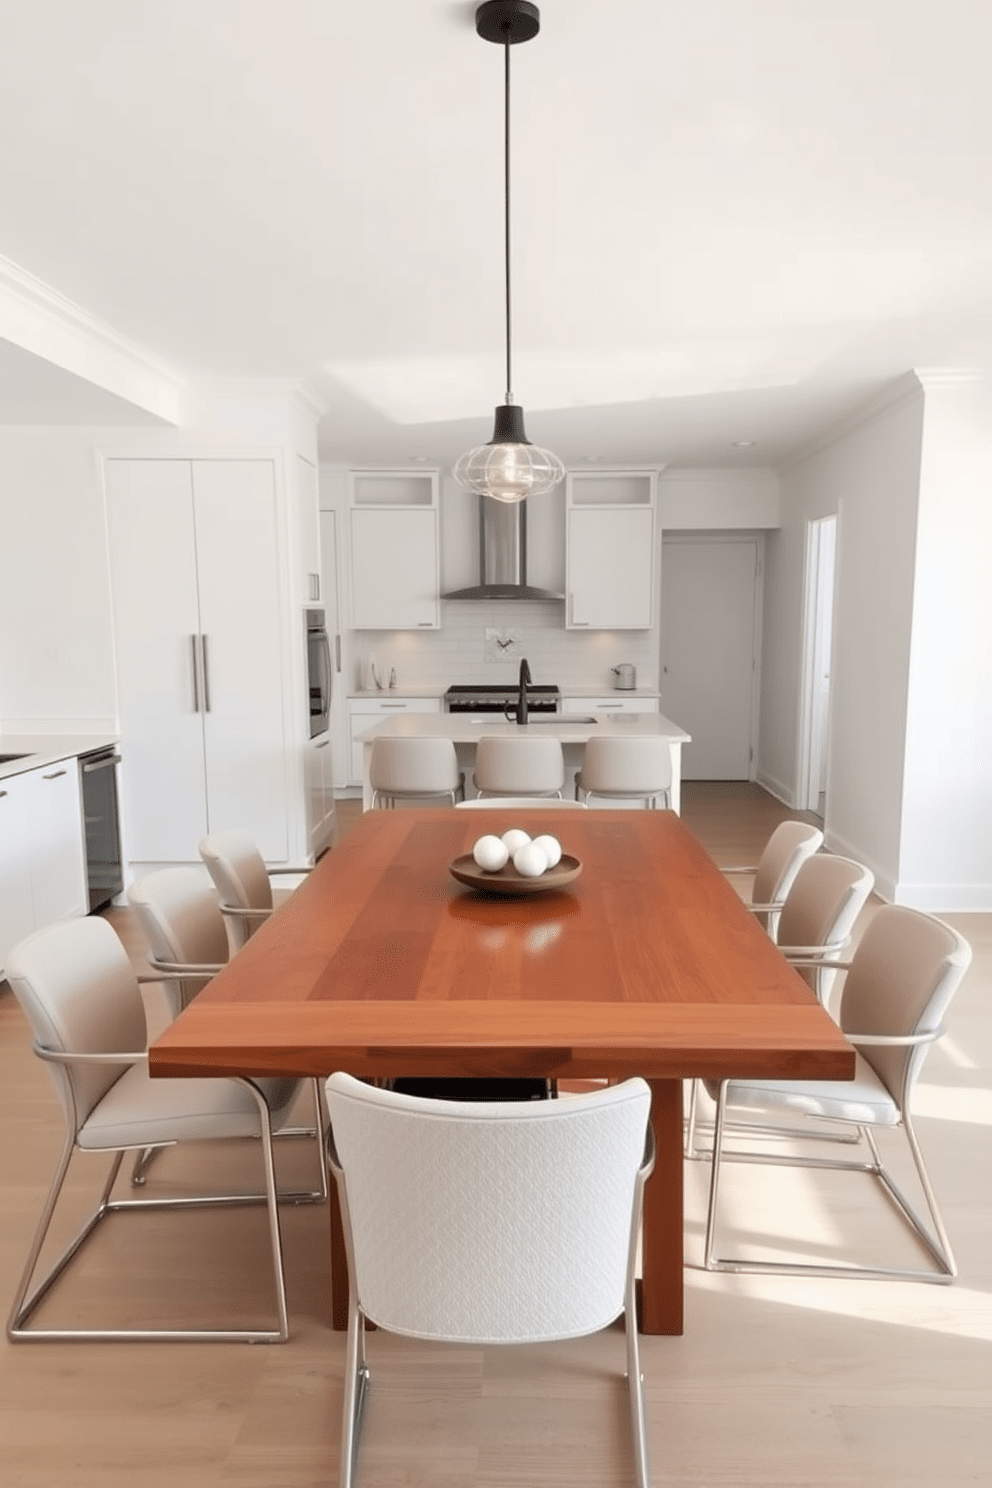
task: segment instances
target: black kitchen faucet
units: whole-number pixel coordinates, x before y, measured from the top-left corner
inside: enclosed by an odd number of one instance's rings
[[[527,685],[532,681],[529,664],[526,658],[521,658],[519,674],[519,692],[516,713],[516,724],[521,725],[526,725],[528,721]]]

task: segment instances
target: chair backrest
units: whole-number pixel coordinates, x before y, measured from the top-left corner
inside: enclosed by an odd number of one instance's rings
[[[870,870],[850,859],[829,854],[816,854],[802,864],[786,896],[778,925],[777,940],[782,947],[820,947],[837,955],[849,941],[856,920],[866,902],[874,884],[874,877]],[[803,966],[799,971],[822,1003],[826,1004],[837,972]]]
[[[619,793],[628,790],[635,793],[662,792],[669,790],[672,784],[671,750],[667,740],[648,736],[615,736],[604,735],[590,738],[585,746],[581,770],[582,787],[593,792],[600,791]]]
[[[148,940],[152,956],[156,961],[189,964],[222,964],[228,960],[228,938],[216,893],[210,881],[201,870],[193,867],[178,866],[155,871],[132,883],[128,890],[128,899],[135,909]]]
[[[147,1035],[144,1008],[135,973],[119,938],[106,921],[96,916],[61,923],[38,932],[18,944],[6,958],[6,974],[39,1048],[66,1053],[137,1053],[146,1047]],[[111,1064],[54,1065],[46,1062],[71,1130],[75,1132],[128,1066]]]
[[[752,900],[756,903],[772,903],[784,900],[802,864],[816,853],[823,842],[823,832],[811,825],[796,821],[787,821],[780,824],[772,833],[760,857],[752,886]],[[770,916],[764,920],[769,931],[774,931],[776,916]]]
[[[208,871],[222,903],[233,907],[263,910],[273,908],[273,898],[270,879],[263,859],[250,835],[242,831],[228,830],[208,834],[198,843],[198,851]]]
[[[839,1021],[843,1030],[851,1034],[908,1035],[938,1030],[972,959],[970,944],[951,927],[935,917],[904,906],[884,905],[874,913],[855,951],[842,990]],[[910,1048],[862,1046],[859,1050],[903,1109],[931,1045],[925,1044]]]
[[[491,796],[477,798],[456,802],[457,809],[524,809],[543,810],[547,809],[582,810],[588,809],[585,803],[562,798],[525,796]]]
[[[423,737],[398,737],[394,738],[377,738],[372,741],[369,776],[372,788],[385,794],[438,794],[455,790],[459,784],[460,778],[455,747],[450,739]]]
[[[554,737],[482,736],[477,743],[474,770],[474,783],[480,791],[504,795],[554,793],[560,791],[564,783],[564,758],[561,743]]]
[[[369,1318],[394,1331],[415,1336],[478,1342],[510,1342],[579,1336],[605,1326],[622,1312],[628,1255],[650,1105],[650,1088],[639,1078],[586,1095],[546,1102],[472,1103],[403,1096],[335,1073],[327,1082],[333,1141],[343,1171],[344,1201],[359,1302]]]

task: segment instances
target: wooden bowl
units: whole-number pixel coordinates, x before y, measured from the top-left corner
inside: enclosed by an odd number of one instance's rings
[[[563,854],[558,864],[540,876],[530,877],[521,875],[511,861],[495,873],[478,868],[471,853],[458,856],[449,866],[449,870],[455,879],[480,893],[509,897],[528,896],[557,890],[572,882],[580,874],[582,867],[580,860],[568,854]]]

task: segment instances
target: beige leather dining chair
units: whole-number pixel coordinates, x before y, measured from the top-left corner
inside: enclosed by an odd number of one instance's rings
[[[823,843],[823,832],[810,824],[791,820],[780,823],[772,833],[755,866],[724,866],[721,871],[728,877],[752,875],[750,907],[772,938],[776,938],[778,919],[784,900],[802,864],[820,849]]]
[[[177,866],[153,871],[129,885],[128,900],[135,910],[149,946],[148,960],[154,974],[162,973],[181,994],[173,1009],[174,1017],[228,961],[230,954],[228,929],[212,881],[201,868]],[[324,1123],[319,1081],[310,1079],[314,1110],[314,1124],[302,1127],[286,1126],[280,1135],[320,1138]],[[132,1181],[139,1186],[154,1152],[146,1152],[136,1164]]]
[[[648,1488],[647,1440],[636,1314],[636,1258],[644,1183],[654,1164],[649,1087],[641,1078],[559,1101],[477,1103],[438,1101],[399,1095],[337,1073],[326,1082],[331,1119],[330,1161],[340,1195],[350,1282],[339,1478],[341,1488],[351,1486],[370,1375],[366,1360],[366,1324],[414,1338],[482,1345],[553,1341],[581,1337],[625,1318],[629,1403],[636,1484]]]
[[[225,918],[231,955],[242,948],[253,933],[271,915],[274,905],[272,877],[279,875],[298,877],[311,872],[310,868],[268,868],[252,837],[239,829],[212,832],[200,840],[197,848],[217,892],[220,912]]]
[[[829,963],[846,973],[840,1004],[839,1024],[857,1053],[854,1081],[735,1080],[706,1084],[717,1105],[704,1255],[706,1269],[821,1276],[870,1276],[948,1282],[956,1273],[954,1258],[913,1125],[911,1110],[912,1093],[930,1048],[944,1035],[946,1013],[971,961],[971,947],[954,929],[932,916],[902,906],[884,905],[874,913],[850,961]],[[731,1160],[858,1172],[877,1178],[932,1262],[932,1269],[855,1263],[832,1264],[717,1257],[715,1240],[722,1167]],[[829,1130],[852,1130],[862,1149],[860,1160],[796,1155],[794,1128],[789,1128],[784,1151],[726,1149],[727,1111],[734,1112],[736,1141],[743,1115],[757,1115],[763,1124],[773,1115],[809,1118],[813,1123],[806,1139],[813,1144],[826,1121]],[[879,1130],[904,1132],[930,1221],[920,1217],[883,1160],[874,1133]]]
[[[292,1079],[150,1079],[147,1062],[145,1013],[138,982],[125,949],[106,920],[90,916],[50,927],[21,942],[7,957],[7,976],[30,1026],[36,1055],[46,1064],[61,1103],[65,1124],[63,1148],[15,1294],[8,1322],[8,1336],[15,1339],[282,1341],[289,1336],[272,1137],[284,1124],[302,1082]],[[277,1319],[274,1326],[142,1326],[29,1323],[33,1313],[95,1229],[109,1214],[126,1212],[137,1227],[143,1210],[188,1209],[263,1203],[268,1209],[268,1245],[274,1274]],[[142,1200],[112,1197],[124,1152],[195,1142],[225,1142],[258,1138],[264,1176],[262,1192],[179,1193],[175,1168],[159,1194]],[[113,1159],[95,1207],[41,1279],[35,1282],[40,1259],[74,1155],[81,1152],[105,1154]],[[321,1179],[316,1189],[281,1197],[324,1204],[328,1193],[322,1152],[318,1152]],[[181,1245],[182,1293],[190,1289],[197,1248]],[[126,1265],[127,1249],[117,1250],[114,1265]],[[248,1289],[254,1294],[257,1279],[253,1274]]]
[[[866,904],[874,883],[874,875],[862,865],[846,857],[817,853],[802,864],[785,898],[779,922],[779,949],[797,968],[823,1006],[828,1007],[832,986],[837,973],[833,965],[849,944],[858,917]],[[712,1122],[699,1122],[700,1084],[698,1080],[692,1083],[686,1131],[685,1151],[688,1157],[696,1157],[696,1130],[712,1130]]]
[[[598,797],[613,799],[640,799],[645,807],[654,808],[660,799],[664,807],[670,809],[672,804],[672,770],[671,749],[667,740],[644,736],[604,736],[591,737],[585,746],[582,765],[575,782],[576,798],[580,800]]]
[[[555,738],[518,735],[481,736],[476,748],[473,782],[479,796],[517,796],[560,797],[564,783],[564,758],[561,743]]]
[[[372,806],[394,806],[397,800],[446,798],[453,804],[464,795],[464,774],[459,770],[455,746],[451,740],[439,738],[399,737],[374,739],[371,748],[369,779],[372,790]]]

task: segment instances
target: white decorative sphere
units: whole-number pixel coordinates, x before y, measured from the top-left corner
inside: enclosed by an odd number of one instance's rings
[[[514,854],[513,863],[518,873],[525,877],[539,877],[548,869],[548,860],[541,848],[534,842],[529,841],[518,847]]]
[[[493,872],[498,871],[505,866],[509,859],[510,854],[504,842],[498,837],[490,833],[479,838],[476,842],[473,849],[473,858],[477,866],[484,871]]]
[[[530,842],[530,834],[518,828],[512,828],[502,834],[502,840],[506,847],[510,856],[512,858],[518,848]]]
[[[553,868],[561,861],[562,849],[558,839],[549,834],[543,834],[534,839],[534,845],[540,847],[545,854],[549,868]]]

